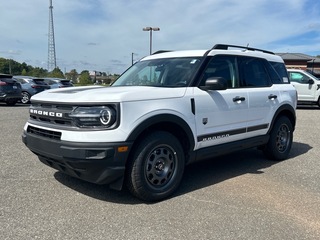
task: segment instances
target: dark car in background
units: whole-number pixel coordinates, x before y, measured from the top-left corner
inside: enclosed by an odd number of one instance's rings
[[[52,88],[57,88],[72,87],[73,85],[71,81],[66,79],[56,78],[44,78],[44,81]]]
[[[30,98],[34,95],[45,90],[50,89],[50,87],[44,80],[44,78],[40,78],[28,76],[14,76],[13,78],[17,80],[21,85],[22,91],[22,97],[21,102],[25,104],[30,102]]]
[[[12,78],[12,75],[2,74],[0,74],[0,100],[1,102],[5,102],[7,105],[12,106],[22,99],[21,89],[21,85],[16,80]]]

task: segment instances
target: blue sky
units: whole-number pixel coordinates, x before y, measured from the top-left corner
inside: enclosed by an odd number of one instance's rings
[[[75,68],[79,73],[83,70],[93,70],[111,73],[121,73],[131,65],[132,55],[135,61],[149,54],[149,33],[141,30],[145,27],[159,27],[161,31],[153,32],[153,51],[160,50],[207,49],[218,43],[225,43],[241,45],[247,45],[276,52],[302,53],[314,56],[320,55],[320,0],[201,0],[197,1],[191,0],[53,0],[53,11],[57,65],[64,72]],[[0,57],[9,58],[19,62],[24,62],[35,67],[47,68],[48,48],[49,0],[0,0]]]

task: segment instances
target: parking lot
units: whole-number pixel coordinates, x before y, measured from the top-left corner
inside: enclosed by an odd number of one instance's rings
[[[28,117],[28,105],[17,105],[11,108],[1,103],[0,108],[1,139],[0,152],[0,239],[152,239],[280,239],[320,239],[320,108],[307,106],[297,108],[297,123],[290,159],[280,162],[267,161],[261,151],[253,149],[236,153],[188,166],[185,172],[182,184],[174,196],[165,201],[149,204],[137,200],[124,190],[120,192],[114,191],[105,186],[91,184],[65,175],[44,165],[22,144],[21,137],[24,124]]]

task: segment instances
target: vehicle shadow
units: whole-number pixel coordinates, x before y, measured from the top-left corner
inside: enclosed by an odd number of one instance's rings
[[[16,103],[14,106],[10,106],[5,103],[0,103],[0,107],[14,108],[21,107],[28,107],[31,105],[29,104]]]
[[[282,162],[282,161],[276,161],[268,160],[263,153],[264,152],[254,149],[250,149],[236,152],[230,154],[207,160],[187,166],[182,183],[176,195],[181,195],[210,186],[217,184],[226,180],[231,179],[246,174],[263,174],[265,169]],[[288,159],[284,161],[288,161],[291,159],[304,154],[313,148],[307,144],[294,142]]]
[[[177,191],[171,198],[186,194],[193,191],[220,183],[221,182],[246,174],[264,174],[264,169],[281,162],[267,160],[262,151],[255,149],[249,149],[241,151],[191,164],[186,167],[182,183]],[[82,194],[86,195],[99,200],[121,204],[154,204],[152,203],[146,203],[132,196],[126,188],[121,191],[112,190],[106,185],[99,185],[86,182],[64,174],[60,172],[56,172],[54,175],[55,179],[67,187]],[[312,147],[307,144],[296,142],[294,142],[292,148],[288,161],[309,151]]]
[[[129,191],[125,187],[120,191],[110,189],[108,185],[100,185],[87,182],[80,179],[75,178],[58,171],[53,174],[56,180],[65,186],[77,192],[82,194],[102,201],[118,203],[119,204],[139,204],[144,203],[138,199],[131,195]]]
[[[308,110],[312,109],[316,110],[320,110],[320,107],[318,105],[314,105],[300,104],[301,105],[297,105],[297,109],[302,110]]]

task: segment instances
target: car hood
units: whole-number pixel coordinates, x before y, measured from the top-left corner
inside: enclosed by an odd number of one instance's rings
[[[45,91],[32,96],[31,101],[51,102],[64,103],[91,103],[114,102],[118,102],[141,101],[155,99],[159,99],[178,98],[182,97],[185,93],[187,87],[171,88],[161,87],[139,86],[119,86],[111,87],[93,86],[88,87],[71,87],[59,89],[54,89]]]

